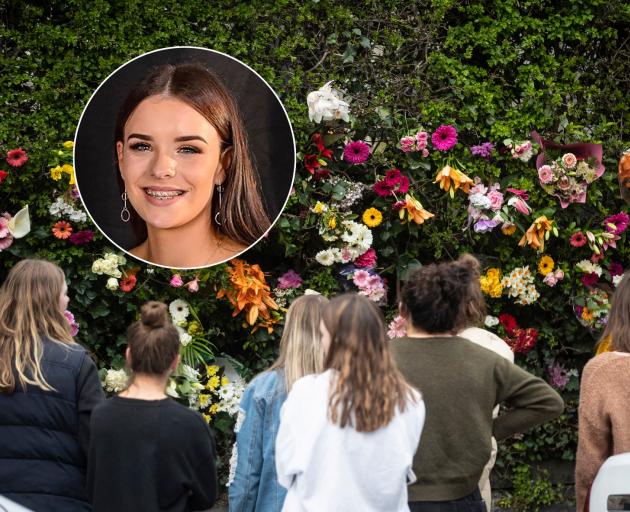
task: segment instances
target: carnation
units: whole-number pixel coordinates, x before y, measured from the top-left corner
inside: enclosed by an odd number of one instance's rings
[[[353,263],[356,267],[363,268],[371,268],[375,267],[377,262],[377,257],[376,252],[372,247],[364,253],[355,259]]]
[[[291,269],[284,274],[278,278],[278,288],[283,289],[298,288],[302,285],[303,281],[300,275]]]

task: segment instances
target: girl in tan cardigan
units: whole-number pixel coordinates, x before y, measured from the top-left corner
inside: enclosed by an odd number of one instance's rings
[[[630,375],[630,272],[626,272],[612,299],[612,305],[607,326],[602,335],[602,340],[610,336],[612,344],[612,351],[600,354],[589,361],[583,371],[580,393],[579,414],[579,433],[576,463],[576,504],[577,512],[582,512],[588,509],[588,494],[594,479],[603,462],[610,456],[630,451]]]

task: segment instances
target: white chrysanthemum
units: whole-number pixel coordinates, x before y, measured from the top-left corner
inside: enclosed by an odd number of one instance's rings
[[[496,316],[487,315],[484,320],[484,323],[486,327],[493,327],[499,324],[499,320]]]
[[[323,250],[317,253],[315,257],[316,261],[321,264],[325,266],[331,266],[335,261],[335,255],[332,249],[326,249],[328,250]]]
[[[175,326],[179,334],[179,338],[181,345],[185,347],[186,346],[192,341],[192,336],[181,327],[177,325]]]
[[[169,304],[169,311],[174,323],[178,324],[182,322],[185,322],[190,313],[189,307],[187,302],[181,299],[176,299]]]
[[[308,94],[307,99],[307,103],[309,111],[309,119],[314,122],[319,123],[323,121],[331,121],[337,119],[341,119],[349,123],[349,104],[343,100],[340,92],[331,87],[332,81],[327,83],[318,90]]]
[[[602,273],[602,267],[597,264],[595,264],[590,261],[585,259],[586,260],[582,260],[576,264],[576,268],[580,270],[585,273],[594,273],[601,277]]]
[[[124,369],[116,370],[108,369],[105,378],[104,385],[105,389],[109,392],[117,393],[120,392],[126,388],[128,380],[128,376]]]

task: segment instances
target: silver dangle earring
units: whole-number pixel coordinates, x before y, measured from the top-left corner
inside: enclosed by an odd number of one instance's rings
[[[222,205],[222,196],[223,188],[222,184],[217,186],[217,191],[219,195],[219,207],[217,212],[215,213],[214,220],[217,225],[221,226],[222,224],[220,220],[221,211]]]
[[[121,210],[120,217],[122,221],[126,223],[130,220],[130,212],[127,207],[127,193],[125,188],[125,191],[121,194],[121,198],[123,202],[123,209]]]

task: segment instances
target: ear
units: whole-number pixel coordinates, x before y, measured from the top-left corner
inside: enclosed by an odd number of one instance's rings
[[[173,361],[169,367],[169,372],[172,373],[176,370],[180,362],[181,358],[179,354],[178,354]]]
[[[130,369],[132,364],[132,359],[130,347],[128,346],[127,346],[125,352],[125,356],[126,364]]]
[[[409,316],[409,313],[407,309],[403,303],[399,301],[398,305],[398,309],[400,316],[407,320]]]
[[[219,165],[216,172],[214,181],[216,185],[221,185],[224,181],[226,177],[226,170],[230,168],[232,162],[233,154],[233,147],[229,147],[224,149],[220,156]]]
[[[125,179],[124,176],[123,170],[124,162],[123,145],[122,141],[117,141],[116,144],[116,150],[118,163],[119,171],[123,180]]]

